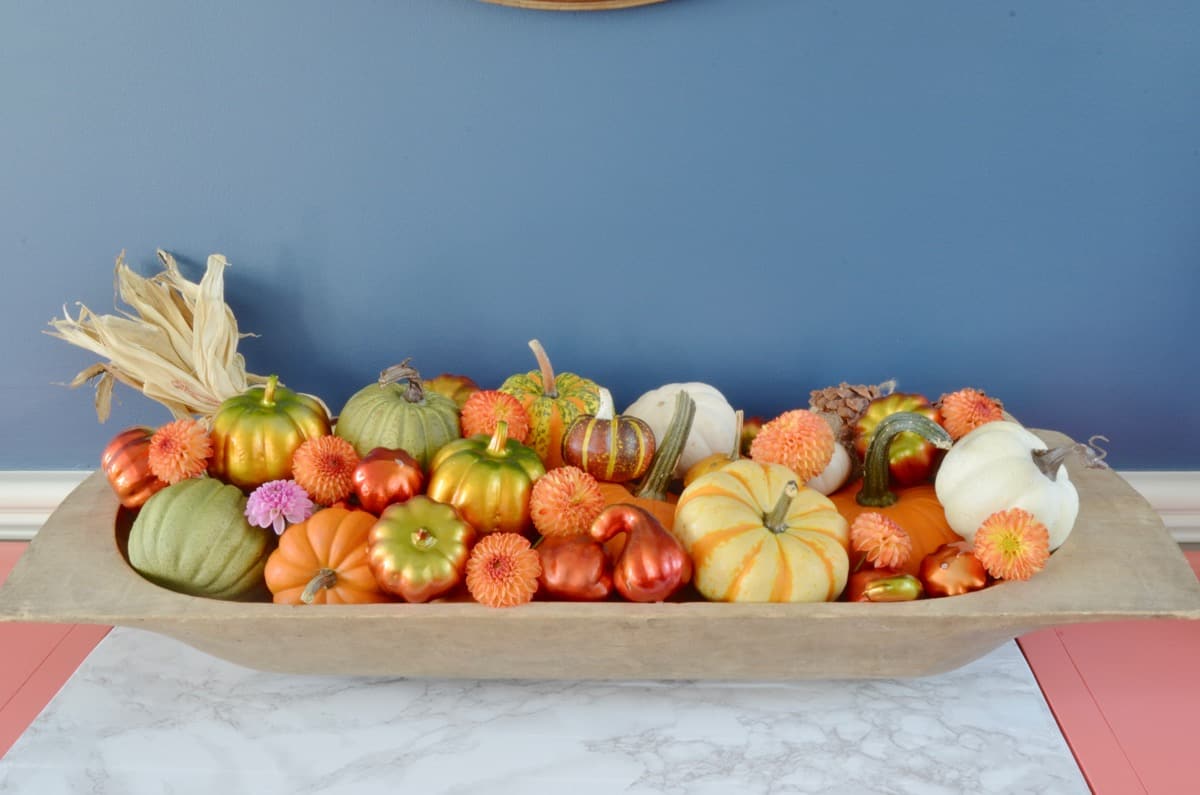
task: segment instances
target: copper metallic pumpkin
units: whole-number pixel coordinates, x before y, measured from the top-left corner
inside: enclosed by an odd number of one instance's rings
[[[139,508],[154,494],[169,485],[152,474],[149,466],[148,453],[153,429],[138,426],[125,429],[110,440],[101,456],[101,467],[122,505],[131,509]]]

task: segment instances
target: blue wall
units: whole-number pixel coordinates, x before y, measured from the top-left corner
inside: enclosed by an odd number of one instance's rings
[[[425,371],[466,371],[487,385],[533,365],[525,341],[540,336],[559,366],[608,383],[622,407],[644,389],[672,380],[709,380],[754,414],[805,405],[809,389],[841,380],[877,382],[890,376],[932,396],[966,384],[987,388],[1030,425],[1112,437],[1110,461],[1122,468],[1200,468],[1200,361],[1196,354],[1200,256],[1200,6],[1193,2],[818,2],[814,0],[676,0],[639,10],[594,14],[535,13],[462,0],[110,2],[0,4],[0,335],[0,468],[94,467],[104,441],[126,424],[166,420],[160,407],[124,388],[110,424],[96,424],[89,391],[55,387],[94,359],[40,332],[65,302],[81,300],[97,311],[112,311],[112,259],[122,248],[148,273],[159,245],[197,267],[215,250],[232,259],[226,295],[253,338],[242,343],[250,368],[322,395],[335,407],[382,368],[410,354]]]

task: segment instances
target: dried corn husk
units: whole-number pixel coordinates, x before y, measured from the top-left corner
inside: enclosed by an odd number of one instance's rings
[[[213,415],[224,400],[245,391],[251,384],[266,382],[264,377],[246,373],[244,359],[237,351],[238,340],[250,334],[239,334],[234,314],[224,300],[224,270],[228,263],[223,255],[215,254],[208,258],[206,271],[198,285],[183,277],[173,256],[161,249],[156,252],[166,270],[150,278],[140,276],[126,264],[123,251],[115,262],[116,293],[133,312],[118,310],[120,315],[97,315],[80,303],[77,317],[72,317],[64,306],[64,318],[52,319],[49,334],[99,355],[107,361],[94,364],[79,373],[70,384],[73,389],[95,379],[96,383],[95,407],[101,423],[109,417],[113,384],[119,380],[167,407],[176,418]]]

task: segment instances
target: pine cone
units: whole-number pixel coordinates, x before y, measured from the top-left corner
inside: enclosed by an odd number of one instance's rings
[[[849,442],[856,421],[867,408],[872,400],[892,393],[897,385],[893,379],[877,385],[853,385],[843,382],[838,385],[810,391],[810,406],[814,411],[833,414],[843,422],[838,436],[838,440],[844,443]]]

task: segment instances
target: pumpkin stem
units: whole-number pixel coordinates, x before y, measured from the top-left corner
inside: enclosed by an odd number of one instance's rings
[[[508,425],[506,421],[500,420],[497,423],[493,434],[486,449],[487,453],[494,456],[507,456]]]
[[[541,344],[536,338],[528,343],[536,358],[540,369],[543,382],[543,393],[547,398],[558,398],[555,375],[549,357]]]
[[[738,409],[735,413],[735,431],[733,444],[728,456],[729,461],[734,462],[740,459],[741,451],[741,441],[744,425],[744,410]]]
[[[337,574],[335,570],[328,568],[322,568],[317,573],[310,581],[301,595],[300,600],[305,604],[311,604],[319,591],[325,589],[333,587],[337,582]]]
[[[685,390],[677,392],[675,405],[671,419],[663,438],[652,460],[651,465],[641,484],[635,493],[635,497],[653,500],[665,500],[669,483],[683,451],[694,420],[696,409],[695,402]]]
[[[268,379],[265,385],[261,401],[262,405],[266,407],[270,407],[275,405],[275,394],[278,383],[278,375],[272,374]]]
[[[380,373],[379,380],[379,385],[383,387],[403,380],[407,381],[407,388],[403,396],[409,403],[420,403],[424,398],[424,387],[418,371],[410,365],[411,356],[398,364],[387,368]]]
[[[1032,451],[1033,460],[1041,472],[1052,481],[1056,481],[1059,470],[1071,453],[1076,452],[1080,454],[1086,467],[1090,469],[1106,469],[1110,467],[1104,460],[1109,451],[1099,446],[1097,439],[1109,444],[1109,439],[1101,435],[1094,435],[1088,439],[1088,443],[1074,443],[1045,450],[1036,450]]]
[[[914,412],[897,412],[886,417],[877,426],[869,446],[864,464],[863,486],[856,496],[856,501],[859,505],[871,507],[888,507],[897,501],[897,495],[889,489],[889,448],[898,435],[905,432],[916,433],[940,449],[949,449],[953,441],[945,429],[925,416]]]
[[[790,480],[785,486],[783,491],[775,505],[770,512],[764,515],[763,524],[765,528],[776,534],[784,533],[787,528],[787,515],[792,502],[799,492],[799,488],[796,481]]]
[[[413,544],[417,549],[426,550],[435,545],[437,540],[434,536],[427,528],[422,526],[413,531],[411,539]]]

